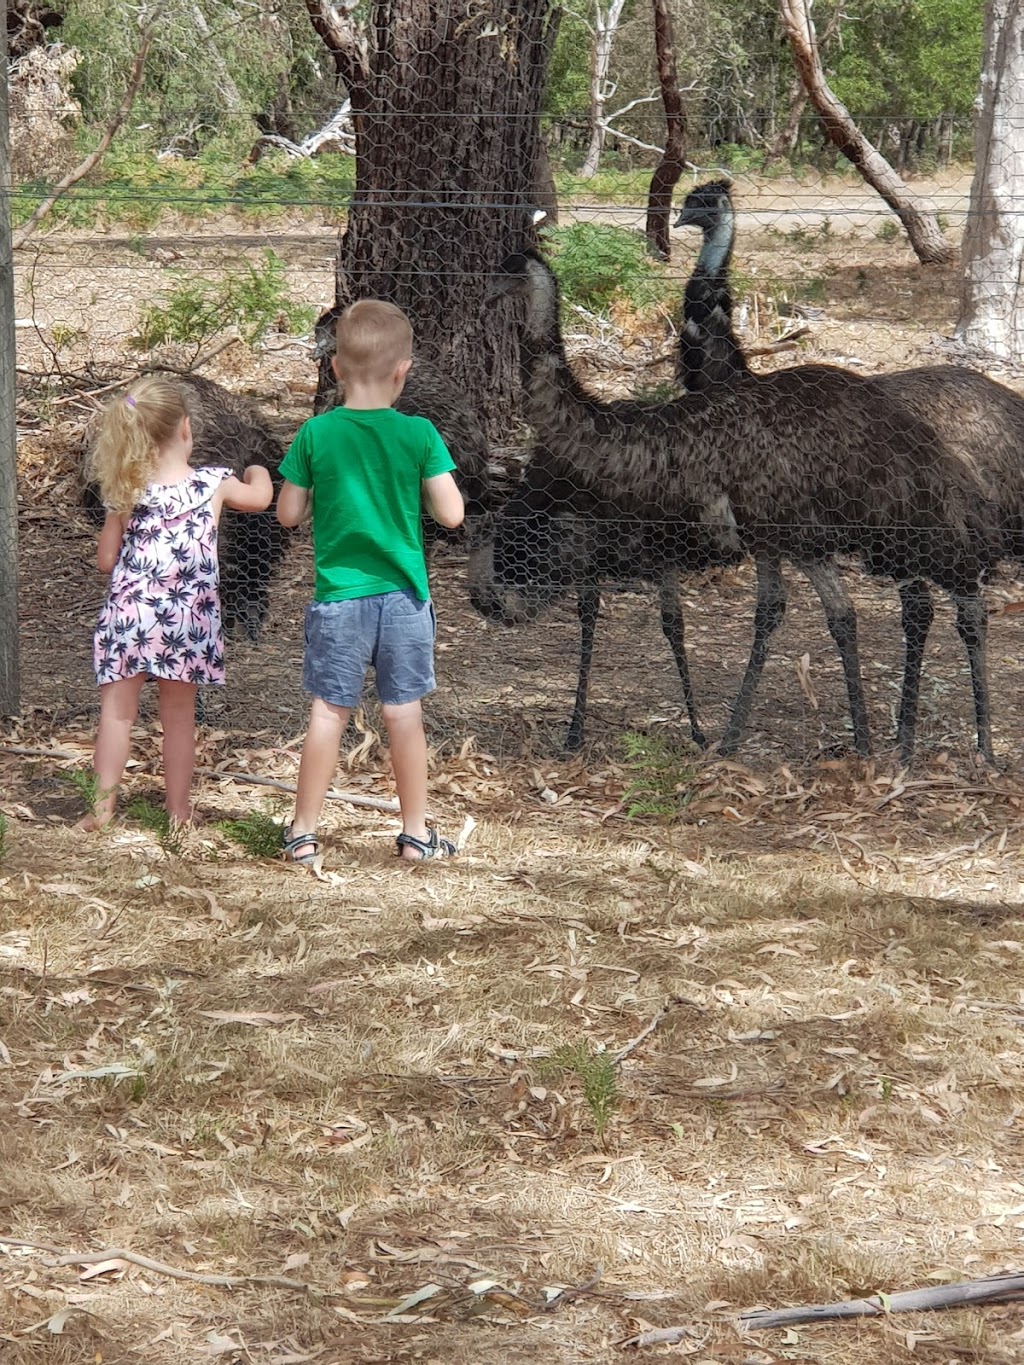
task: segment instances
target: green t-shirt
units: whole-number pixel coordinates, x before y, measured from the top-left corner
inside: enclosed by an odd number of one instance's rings
[[[304,422],[279,469],[282,477],[293,484],[312,491],[312,516],[316,578],[314,596],[320,602],[345,600],[412,588],[422,601],[429,597],[422,533],[421,481],[456,469],[438,430],[426,418],[404,415],[390,408],[363,410],[338,407]]]

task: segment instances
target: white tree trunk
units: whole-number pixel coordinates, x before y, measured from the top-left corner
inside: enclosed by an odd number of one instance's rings
[[[1024,128],[1020,116],[1024,103],[1024,17],[1021,0],[988,0],[985,16],[983,68],[976,102],[975,165],[968,219],[962,243],[963,288],[957,338],[997,355],[1018,359],[1024,355],[1024,227],[1019,208],[1024,199]]]
[[[595,13],[590,64],[590,110],[591,142],[579,176],[583,179],[593,178],[597,171],[607,132],[607,125],[604,115],[607,101],[615,89],[608,79],[612,47],[624,6],[625,0],[612,0],[606,9],[602,9],[601,0],[595,0],[594,9]]]
[[[811,14],[812,0],[779,0],[779,15],[789,39],[797,72],[830,140],[894,211],[902,223],[917,257],[925,264],[948,263],[955,257],[955,249],[944,238],[935,214],[919,207],[907,186],[878,150],[862,133],[849,111],[836,96],[826,80]],[[1015,6],[1020,0],[1009,0]]]

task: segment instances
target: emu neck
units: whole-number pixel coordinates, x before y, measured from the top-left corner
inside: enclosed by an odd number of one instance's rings
[[[728,272],[734,241],[734,215],[730,207],[722,207],[714,226],[704,229],[702,247],[693,274],[699,274],[713,281],[728,291]]]

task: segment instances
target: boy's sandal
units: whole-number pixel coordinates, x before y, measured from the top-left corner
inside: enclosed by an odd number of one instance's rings
[[[421,840],[404,832],[399,834],[396,839],[398,857],[403,857],[403,849],[407,847],[415,849],[419,852],[420,860],[439,858],[450,858],[456,856],[458,852],[457,846],[450,840],[440,836],[435,828],[431,828],[427,840]]]
[[[319,841],[314,834],[309,833],[294,835],[291,831],[291,826],[287,826],[282,831],[282,850],[286,860],[294,864],[305,865],[312,865],[319,856],[320,847]],[[308,846],[311,851],[298,855],[296,850]]]

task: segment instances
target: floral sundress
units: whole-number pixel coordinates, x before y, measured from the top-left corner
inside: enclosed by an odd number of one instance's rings
[[[177,484],[149,484],[127,522],[107,597],[99,613],[94,639],[94,664],[99,685],[146,674],[154,678],[203,684],[224,683],[224,656],[217,553],[217,528],[212,505],[213,494],[232,471],[221,467],[202,467]]]

